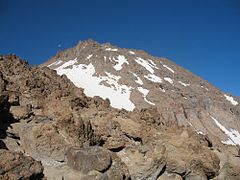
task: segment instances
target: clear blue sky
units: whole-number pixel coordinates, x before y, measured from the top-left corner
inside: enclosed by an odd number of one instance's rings
[[[60,49],[70,48],[80,40],[84,40],[91,38],[99,42],[110,42],[118,46],[127,48],[142,49],[156,56],[166,57],[212,83],[227,92],[240,96],[240,0],[234,0],[135,0],[71,0],[0,0],[0,54],[14,53],[34,65],[39,64],[45,61],[55,54]],[[61,48],[57,47],[61,43]]]

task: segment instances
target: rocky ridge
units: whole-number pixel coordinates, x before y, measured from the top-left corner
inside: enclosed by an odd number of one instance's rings
[[[99,97],[88,98],[81,88],[77,88],[65,75],[59,76],[57,72],[46,67],[32,67],[14,55],[0,56],[0,116],[1,130],[0,175],[1,179],[112,179],[220,179],[224,178],[233,179],[240,178],[239,161],[238,153],[235,146],[226,146],[217,138],[212,138],[206,135],[199,134],[188,126],[180,126],[177,122],[162,118],[158,108],[152,107],[137,109],[131,112],[112,108],[109,100],[104,100]]]

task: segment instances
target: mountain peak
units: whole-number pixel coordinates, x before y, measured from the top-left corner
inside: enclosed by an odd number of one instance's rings
[[[86,40],[80,41],[78,42],[77,46],[84,46],[82,47],[87,46],[99,45],[99,43],[98,42],[93,40],[93,38],[92,40],[91,38]]]

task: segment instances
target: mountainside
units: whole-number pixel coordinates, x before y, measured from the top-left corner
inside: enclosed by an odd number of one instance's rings
[[[20,59],[14,55],[0,56],[0,179],[7,180],[33,179],[68,180],[74,180],[78,179],[89,180],[95,179],[100,180],[143,180],[147,179],[158,180],[184,180],[199,179],[203,180],[212,179],[216,180],[227,179],[231,180],[240,179],[240,157],[239,146],[228,145],[212,133],[202,134],[190,125],[182,126],[178,121],[177,109],[172,108],[163,112],[160,106],[152,106],[140,97],[138,101],[144,101],[143,105],[150,105],[143,108],[135,102],[136,108],[132,111],[121,110],[110,106],[111,101],[96,97],[89,97],[85,95],[85,89],[77,88],[65,75],[59,76],[56,71],[46,67],[30,67],[27,62]],[[209,105],[211,109],[220,108],[223,103],[226,109],[218,112],[220,117],[238,117],[237,111],[238,105],[233,105],[223,97],[223,102],[219,105],[213,100]],[[237,131],[223,127],[213,115],[211,119],[218,127],[212,127],[224,132],[228,135],[233,144],[237,143]],[[194,107],[181,107],[188,116],[186,120],[192,119],[188,112],[194,113],[197,108],[202,111],[201,99],[197,100]],[[165,59],[164,64],[173,69],[174,74],[178,71]],[[165,101],[165,107],[176,106],[176,104]],[[96,47],[95,42],[88,41],[79,45],[87,44]],[[216,89],[219,93],[213,97],[208,97],[213,99],[224,94]],[[70,71],[77,65],[71,65],[66,69]],[[207,119],[201,118],[202,124],[207,123]],[[231,108],[231,116],[227,116],[229,112],[227,108]],[[168,98],[174,98],[174,93],[170,96],[164,95]],[[210,112],[207,107],[203,113]],[[63,59],[63,64],[70,61]],[[138,77],[145,81],[138,73]],[[117,83],[122,86],[119,79]],[[171,113],[176,113],[172,118]],[[78,66],[90,66],[88,64]],[[213,124],[205,124],[206,127]],[[75,52],[73,47],[70,51]],[[53,63],[54,60],[45,65]],[[228,98],[234,103],[233,99]],[[144,84],[143,88],[147,88]],[[149,82],[150,85],[155,86]]]
[[[83,88],[86,95],[92,97],[99,96],[104,99],[108,98],[111,106],[120,109],[122,108],[131,111],[138,109],[153,107],[157,108],[158,118],[156,124],[163,122],[182,126],[189,126],[199,133],[206,134],[212,138],[219,137],[222,143],[235,145],[240,143],[240,107],[237,98],[223,92],[217,88],[174,63],[164,58],[160,58],[154,57],[142,51],[129,49],[122,49],[110,44],[100,44],[91,40],[81,42],[74,47],[61,52],[42,65],[56,70],[59,75],[65,74],[77,87]]]

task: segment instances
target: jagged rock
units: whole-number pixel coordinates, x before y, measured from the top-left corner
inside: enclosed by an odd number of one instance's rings
[[[80,149],[70,148],[66,154],[67,161],[68,165],[74,169],[86,174],[91,171],[94,170],[101,172],[104,172],[108,170],[112,163],[112,161],[111,156],[109,152],[103,148],[97,146],[93,146],[93,147],[84,148]]]
[[[30,115],[30,111],[28,107],[18,106],[11,106],[10,111],[11,114],[13,114],[13,117],[17,120],[21,119],[25,119],[29,117]]]
[[[206,147],[201,145],[199,141],[187,131],[183,129],[183,131],[180,135],[176,136],[172,136],[168,143],[166,144],[166,148],[168,152],[168,160],[167,164],[166,171],[172,173],[184,174],[188,174],[190,172],[195,172],[195,174],[203,174],[204,177],[212,178],[216,176],[220,168],[219,163],[221,162],[220,161],[216,154],[212,152]]]
[[[220,164],[221,168],[217,177],[214,178],[214,180],[218,180],[226,178],[226,177],[231,180],[238,179],[240,179],[240,169],[239,165],[240,161],[240,158],[235,156],[231,156],[229,149],[223,149],[227,152],[224,153],[224,152],[215,151],[215,152],[219,158],[220,158],[221,162]],[[236,149],[234,147],[235,153],[237,153]]]
[[[22,149],[28,154],[34,158],[38,160],[43,160],[41,161],[45,164],[55,164],[56,162],[60,162],[64,161],[64,154],[66,151],[68,144],[58,130],[55,124],[51,122],[49,123],[37,123],[32,122],[32,123],[25,124],[20,130],[21,144]]]
[[[0,179],[4,180],[8,180],[31,179],[37,179],[39,180],[43,178],[43,168],[40,162],[35,161],[33,158],[24,156],[22,153],[18,153],[0,149],[0,160],[1,158],[0,165]]]
[[[64,131],[70,142],[72,139],[72,144],[73,144],[77,146],[82,146],[83,144],[94,145],[99,144],[101,140],[100,137],[94,135],[91,123],[88,121],[83,121],[81,118],[81,116],[74,117],[71,115],[67,116],[62,118],[58,120],[57,126],[60,131]]]
[[[76,98],[72,100],[71,101],[71,107],[72,109],[77,108],[81,108],[88,107],[87,102],[80,98]]]
[[[20,105],[19,102],[19,96],[15,93],[11,92],[10,94],[9,92],[9,98],[8,102],[9,102],[11,106],[19,106]]]
[[[154,147],[145,146],[146,150],[144,152],[141,150],[142,146],[128,147],[116,154],[120,157],[120,159],[127,165],[130,174],[133,179],[157,179],[157,178],[165,167],[166,165],[166,150],[164,146],[162,146],[158,147],[157,145]]]
[[[127,118],[117,118],[112,120],[115,121],[118,123],[119,123],[121,131],[125,134],[130,138],[137,139],[141,139],[141,125],[131,119]]]
[[[186,162],[182,160],[176,159],[172,158],[174,159],[168,158],[168,160],[166,168],[167,172],[180,174],[184,175],[186,172],[187,171]]]

